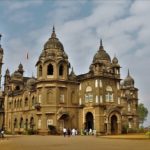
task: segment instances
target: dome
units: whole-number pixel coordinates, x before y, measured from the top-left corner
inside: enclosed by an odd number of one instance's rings
[[[27,80],[27,86],[32,86],[36,83],[36,79],[33,77]]]
[[[105,61],[111,62],[111,59],[109,55],[104,49],[102,44],[102,40],[101,40],[99,49],[97,53],[95,55],[93,59],[93,63],[95,63]]]
[[[118,64],[118,60],[115,56],[112,61],[113,64]]]
[[[23,69],[23,65],[20,63],[18,67],[18,69]]]
[[[53,31],[50,38],[49,39],[45,44],[44,46],[44,50],[51,49],[58,49],[64,51],[64,48],[62,44],[56,36],[54,27],[53,26]]]
[[[27,87],[30,91],[31,90],[35,88],[36,79],[33,77],[27,80]]]
[[[11,77],[22,78],[22,74],[17,71],[15,71],[11,76]]]
[[[134,80],[130,75],[129,71],[128,69],[128,74],[126,78],[125,78],[123,82],[123,86],[131,87],[132,86],[133,88],[134,84]]]
[[[23,68],[23,65],[20,63],[18,67],[18,72],[22,74],[22,76],[24,72]]]

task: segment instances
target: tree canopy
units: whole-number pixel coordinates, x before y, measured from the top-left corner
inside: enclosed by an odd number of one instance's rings
[[[148,115],[148,109],[143,105],[145,104],[141,103],[138,105],[138,112],[139,118],[139,122],[143,127],[143,124],[146,119]]]

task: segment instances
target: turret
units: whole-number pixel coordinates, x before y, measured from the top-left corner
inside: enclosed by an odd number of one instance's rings
[[[69,73],[69,64],[68,57],[64,50],[63,44],[61,43],[57,37],[55,32],[55,28],[53,27],[52,33],[50,38],[48,40],[44,45],[44,47],[38,61],[36,65],[37,67],[37,78],[43,80],[41,79],[48,80],[67,80]]]
[[[23,69],[23,65],[20,63],[18,67],[18,72],[23,75],[24,71]]]
[[[120,66],[118,62],[118,60],[116,56],[114,56],[114,58],[112,60],[112,66],[114,74],[116,74],[120,76]]]

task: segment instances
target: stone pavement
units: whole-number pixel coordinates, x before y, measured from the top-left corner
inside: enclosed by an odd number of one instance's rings
[[[111,139],[107,139],[102,137],[86,136],[66,137],[65,138],[62,136],[45,136],[35,135],[31,136],[23,135],[21,136],[11,136],[3,140],[0,139],[0,150],[79,150],[126,150],[149,150],[150,148],[150,140],[135,140]]]

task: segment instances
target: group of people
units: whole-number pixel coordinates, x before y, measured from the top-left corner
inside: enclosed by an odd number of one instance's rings
[[[94,129],[93,131],[90,127],[90,129],[85,129],[83,130],[85,131],[81,130],[81,134],[84,135],[96,135],[96,130]]]
[[[78,134],[76,129],[72,128],[74,129],[71,129],[67,128],[69,129],[63,128],[63,133],[64,137],[68,136],[69,138],[72,134],[72,136],[76,136]]]
[[[4,130],[2,129],[0,129],[0,138],[4,138]]]

